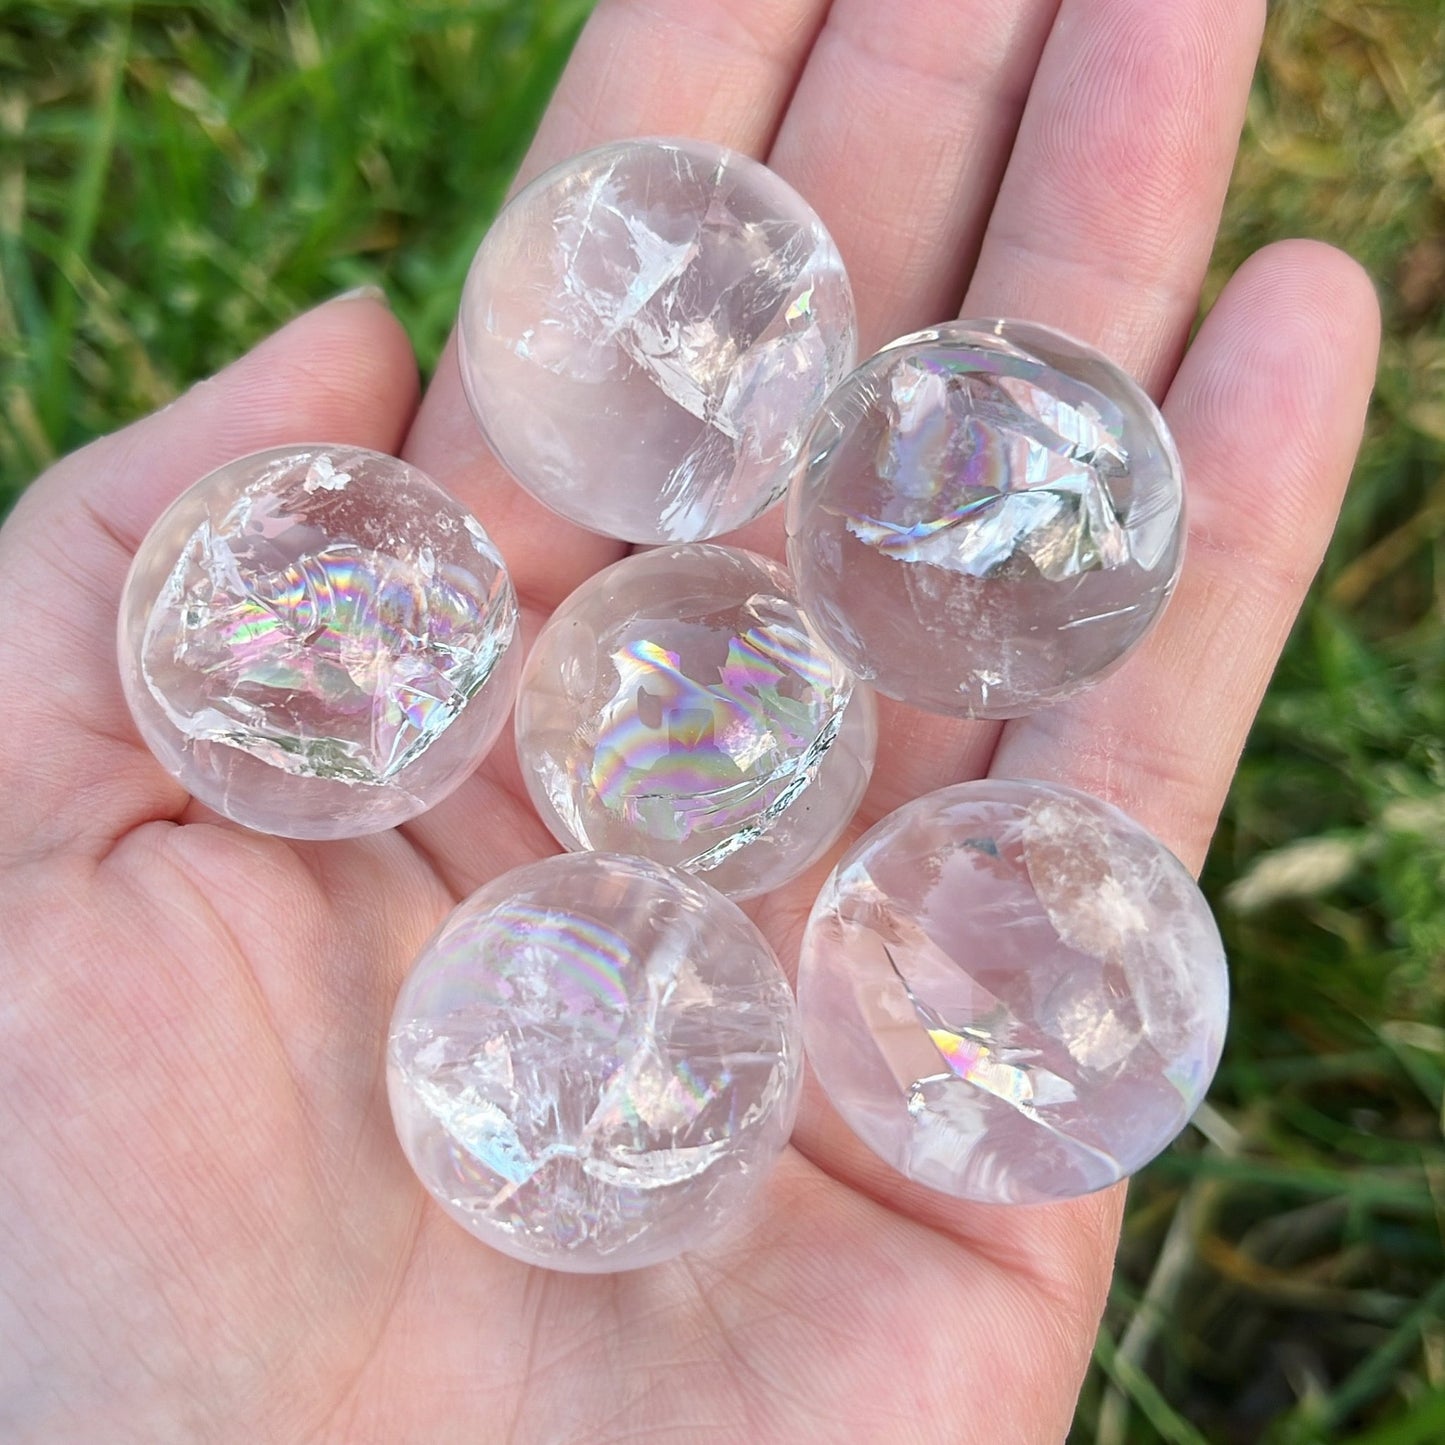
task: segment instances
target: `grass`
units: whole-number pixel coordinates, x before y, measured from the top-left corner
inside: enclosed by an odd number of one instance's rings
[[[1306,233],[1340,243],[1371,268],[1386,307],[1386,347],[1368,443],[1329,559],[1255,728],[1205,877],[1233,957],[1237,1000],[1228,1053],[1201,1125],[1135,1183],[1115,1290],[1072,1439],[1097,1444],[1436,1445],[1445,1438],[1445,355],[1445,0],[1282,0],[1275,4],[1209,294],[1250,250],[1277,236]],[[40,6],[0,1],[0,507],[49,459],[165,401],[309,303],[369,280],[384,285],[428,365],[442,344],[468,258],[511,173],[587,7],[586,0],[314,0],[289,6],[64,0]]]
[[[0,2],[0,489],[9,494],[55,456],[169,399],[190,381],[213,371],[307,304],[368,281],[383,284],[428,364],[444,342],[467,261],[503,193],[586,11],[586,0],[432,0],[411,7],[394,0],[318,0],[286,8],[238,4],[5,3]]]
[[[1328,561],[1288,649],[1251,739],[1205,877],[1232,955],[1236,998],[1230,1045],[1203,1124],[1135,1185],[1116,1287],[1074,1437],[1104,1445],[1167,1441],[1436,1445],[1445,1438],[1445,1156],[1441,1138],[1445,1068],[1445,7],[1436,0],[1287,0],[1274,6],[1209,294],[1254,247],[1297,233],[1336,242],[1367,264],[1380,290],[1387,322],[1381,373],[1366,446]]]

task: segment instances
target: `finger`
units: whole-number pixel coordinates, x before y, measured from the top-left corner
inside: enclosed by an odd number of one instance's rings
[[[867,356],[887,340],[955,314],[963,296],[1058,0],[992,0],[967,6],[944,0],[899,7],[881,27],[871,0],[835,0],[797,86],[768,162],[806,195],[830,228],[849,270],[859,311],[860,352]],[[993,731],[959,726],[880,698],[881,736],[888,740],[863,815],[871,820],[946,779],[972,774],[986,765]],[[784,550],[782,514],[772,511],[727,540],[781,559]]]
[[[580,37],[519,174],[523,182],[558,161],[600,142],[629,136],[666,135],[707,139],[758,157],[766,155],[828,6],[827,0],[602,0]]]
[[[409,341],[378,292],[363,291],[324,303],[292,321],[212,378],[202,380],[165,408],[61,460],[30,487],[15,508],[15,525],[67,529],[87,523],[113,533],[132,553],[158,516],[180,491],[216,466],[249,452],[298,440],[348,440],[380,449],[409,423],[417,402],[417,372]],[[350,428],[347,437],[331,435],[336,428]],[[363,443],[358,428],[376,441]],[[44,520],[25,521],[32,514],[43,514]]]
[[[114,640],[121,587],[135,550],[152,523],[183,489],[220,464],[252,451],[296,441],[335,441],[394,451],[416,406],[416,368],[406,336],[388,310],[372,298],[333,301],[297,319],[211,380],[201,382],[168,408],[67,458],[34,484],[0,532],[0,677],[22,683],[41,705],[9,708],[0,739],[0,791],[6,798],[5,851],[23,857],[65,846],[100,849],[138,821],[183,808],[187,796],[141,748],[120,691]]]
[[[963,296],[1058,0],[990,0],[971,6],[938,0],[901,7],[884,27],[871,0],[834,0],[799,81],[768,162],[814,204],[838,245],[853,285],[859,320],[859,353],[866,357],[891,339],[954,315]],[[783,560],[785,548],[782,511],[778,508],[723,540]],[[946,731],[884,701],[884,713],[906,734],[919,726],[932,736]]]
[[[1100,348],[1158,397],[1166,387],[1192,322],[1237,143],[1264,12],[1259,0],[1088,0],[1064,0],[1043,53],[962,310],[967,315],[1027,318],[1061,328]],[[864,809],[873,820],[919,794],[986,770],[1000,733],[997,723],[957,724],[890,703],[880,715],[885,734],[908,744],[883,753]]]
[[[1379,327],[1378,306],[1369,280],[1354,262],[1327,246],[1287,241],[1254,256],[1225,289],[1176,377],[1164,406],[1183,459],[1190,503],[1190,531],[1180,585],[1160,624],[1138,653],[1102,685],[1061,706],[1006,725],[993,764],[994,775],[1056,780],[1109,799],[1156,833],[1193,869],[1201,865],[1251,720],[1330,535],[1358,445],[1374,373]]]
[[[522,182],[567,157],[610,140],[641,135],[700,137],[758,157],[766,154],[826,6],[826,0],[603,0],[584,29],[521,171]],[[472,417],[461,383],[454,338],[447,348],[406,445],[406,457],[434,475],[477,514],[505,556],[521,597],[547,611],[594,571],[624,554],[628,547],[566,523],[518,488],[491,454]]]
[[[859,311],[861,354],[867,355],[892,338],[955,314],[1014,139],[1029,88],[1058,0],[989,0],[963,5],[954,0],[922,0],[892,9],[883,25],[875,0],[835,0],[801,77],[768,161],[808,197],[836,239],[853,283]]]
[[[524,180],[570,155],[628,134],[698,136],[759,157],[766,153],[827,5],[823,0],[604,0],[584,31],[520,174]],[[596,536],[560,519],[518,487],[492,455],[470,414],[457,365],[454,335],[406,443],[405,456],[440,479],[479,516],[502,552],[530,619],[536,623],[589,575],[626,553],[627,545]],[[403,830],[460,897],[494,873],[500,847],[553,847],[540,825],[525,837],[499,840],[477,825],[507,799],[524,797],[513,749],[506,740],[456,794]]]
[[[964,314],[1036,320],[1063,329],[1103,350],[1157,398],[1168,384],[1193,321],[1233,162],[1264,21],[1264,0],[1064,0],[1042,58],[964,306]]]

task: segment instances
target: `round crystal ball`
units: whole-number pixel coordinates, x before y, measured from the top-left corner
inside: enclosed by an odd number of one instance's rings
[[[858,807],[871,774],[876,738],[874,699],[823,646],[800,611],[787,572],[763,557],[735,548],[696,543],[670,546],[628,557],[585,582],[560,606],[537,639],[524,669],[515,718],[519,759],[528,791],[542,819],[565,847],[640,854],[695,873],[734,898],[767,892],[801,872],[836,840]]]
[[[520,484],[557,513],[598,533],[643,543],[702,539],[736,528],[779,500],[808,427],[824,397],[855,363],[856,325],[851,289],[835,245],[816,214],[780,177],[747,156],[693,140],[632,140],[607,145],[575,157],[534,180],[506,206],[481,243],[464,287],[458,324],[461,372],[476,418],[493,449]]]
[[[381,453],[340,445],[300,445],[265,451],[230,462],[198,481],[167,510],[142,543],[125,584],[119,622],[119,662],[125,695],[139,731],[160,762],[202,803],[250,829],[297,838],[334,839],[391,828],[438,802],[466,778],[495,741],[509,713],[519,670],[516,599],[501,559],[479,524],[421,471]]]
[[[423,1183],[449,1214],[485,1243],[528,1263],[577,1272],[609,1272],[654,1264],[714,1239],[719,1228],[740,1222],[788,1140],[797,1106],[802,1056],[793,993],[767,943],[736,905],[695,879],[641,858],[577,853],[518,868],[480,890],[455,910],[423,950],[396,1003],[389,1042],[388,1081],[394,1119],[405,1153]]]
[[[885,818],[850,850],[822,890],[805,930],[798,985],[808,1058],[838,1112],[866,1144],[902,1174],[947,1194],[988,1203],[1034,1203],[1075,1197],[1110,1185],[1149,1162],[1181,1130],[1205,1094],[1220,1056],[1227,1017],[1227,976],[1221,942],[1206,903],[1187,871],[1160,843],[1121,812],[1085,794],[1040,783],[989,781],[954,786],[918,799]]]
[[[1108,673],[1147,634],[1173,590],[1181,564],[1183,496],[1179,458],[1161,414],[1133,380],[1093,349],[1045,327],[1013,321],[962,321],[901,338],[864,363],[832,394],[809,436],[788,506],[789,560],[803,603],[827,640],[857,674],[888,695],[940,714],[989,718],[1013,717],[1066,698]]]

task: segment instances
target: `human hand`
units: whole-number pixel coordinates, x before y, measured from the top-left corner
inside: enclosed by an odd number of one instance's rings
[[[170,498],[217,463],[265,446],[318,438],[402,452],[473,508],[508,558],[532,627],[579,582],[624,550],[546,515],[503,476],[480,443],[450,355],[420,409],[408,343],[384,309],[363,297],[318,308],[167,410],[62,462],[26,495],[0,537],[0,671],[17,701],[0,736],[0,947],[7,985],[0,1024],[0,1433],[17,1441],[559,1441],[1058,1441],[1065,1433],[1107,1285],[1122,1191],[1041,1209],[961,1205],[902,1182],[865,1153],[812,1090],[754,1231],[650,1272],[601,1278],[543,1274],[479,1247],[429,1203],[401,1160],[386,1105],[382,1054],[391,1001],[413,953],[449,905],[504,869],[552,850],[504,746],[454,798],[396,833],[319,846],[251,835],[207,815],[145,753],[123,708],[114,659],[114,617],[130,554]],[[1044,320],[1099,345],[1164,401],[1188,471],[1191,547],[1172,608],[1140,653],[1093,693],[1007,726],[953,723],[886,706],[879,763],[860,828],[920,792],[986,772],[1067,782],[1117,802],[1197,867],[1262,689],[1327,537],[1355,449],[1374,362],[1376,303],[1358,269],[1322,246],[1277,245],[1243,269],[1183,355],[1235,145],[1264,6],[1232,0],[918,0],[889,9],[859,0],[603,0],[528,158],[527,173],[618,134],[696,134],[767,158],[814,203],[837,238],[858,292],[864,349],[958,311]],[[754,908],[789,965],[820,871]],[[776,514],[742,540],[777,552]]]

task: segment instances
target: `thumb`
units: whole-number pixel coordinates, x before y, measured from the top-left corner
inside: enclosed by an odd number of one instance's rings
[[[27,858],[67,849],[98,853],[135,824],[183,807],[185,796],[141,747],[121,694],[114,639],[120,593],[133,555],[151,524],[184,488],[225,461],[267,447],[301,441],[343,442],[390,452],[399,447],[415,412],[418,390],[415,361],[403,330],[385,306],[369,294],[336,299],[299,317],[212,379],[201,382],[169,407],[64,459],[33,484],[0,532],[0,673],[16,697],[30,696],[33,705],[12,708],[0,733],[0,794],[8,800],[0,858]]]

